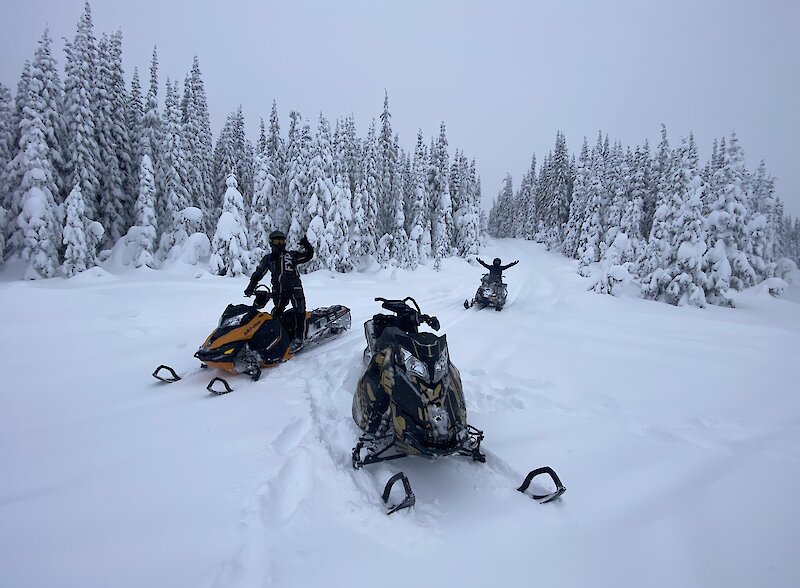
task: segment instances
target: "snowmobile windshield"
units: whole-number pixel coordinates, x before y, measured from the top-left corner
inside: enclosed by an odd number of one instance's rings
[[[227,329],[240,326],[257,312],[250,306],[246,305],[229,305],[223,313],[219,321],[218,326],[219,329]]]
[[[226,317],[221,317],[219,324],[219,328],[227,328],[241,325],[241,324],[248,314],[248,311],[225,318]]]

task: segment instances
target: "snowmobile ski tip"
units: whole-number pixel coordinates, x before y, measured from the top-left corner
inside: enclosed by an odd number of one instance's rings
[[[178,382],[181,378],[175,371],[174,369],[166,365],[162,364],[154,371],[152,375],[157,379],[163,382],[170,383]],[[163,376],[158,374],[163,370],[169,371],[170,375],[168,376]]]
[[[542,474],[548,474],[556,486],[556,490],[550,493],[542,494],[535,494],[531,492],[530,496],[540,504],[544,504],[552,501],[560,497],[566,490],[556,472],[549,466],[545,466],[536,469],[529,472],[521,486],[517,490],[522,493],[525,494],[535,476]]]
[[[216,377],[211,380],[207,386],[207,390],[212,393],[216,395],[221,395],[229,393],[233,391],[233,390],[225,379],[218,377]],[[223,386],[222,390],[215,389],[214,385],[217,381]]]
[[[411,488],[410,482],[407,477],[403,472],[399,472],[390,478],[387,483],[383,492],[382,497],[384,504],[388,501],[392,487],[398,480],[402,481],[404,487],[405,495],[404,499],[398,504],[391,507],[387,513],[388,516],[399,510],[411,507],[415,505],[415,496]]]

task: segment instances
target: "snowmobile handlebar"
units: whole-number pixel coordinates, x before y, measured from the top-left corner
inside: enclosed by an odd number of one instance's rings
[[[386,299],[382,297],[376,297],[374,301],[382,302],[382,307],[398,315],[412,315],[418,325],[424,323],[429,325],[433,330],[438,331],[441,326],[437,317],[428,315],[421,313],[421,309],[415,299],[411,297],[407,297],[401,300],[393,299]],[[413,305],[413,307],[408,304],[409,300]]]
[[[259,309],[264,308],[268,303],[271,299],[273,295],[271,291],[267,286],[263,284],[259,284],[256,288],[255,292],[251,295],[255,297],[253,304],[253,306]]]

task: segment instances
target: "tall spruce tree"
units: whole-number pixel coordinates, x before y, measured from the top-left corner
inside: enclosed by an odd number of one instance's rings
[[[70,176],[67,184],[71,187],[78,183],[84,199],[87,215],[91,218],[97,218],[101,185],[100,179],[102,166],[95,122],[98,113],[97,96],[97,49],[90,8],[88,1],[84,4],[84,12],[79,21],[74,39],[66,44],[65,50],[67,57],[64,89],[65,113],[70,158],[69,162]]]
[[[447,147],[446,131],[444,121],[440,126],[440,133],[434,149],[432,147],[428,175],[428,197],[433,207],[432,216],[432,224],[433,253],[435,260],[435,268],[440,268],[441,259],[450,255],[453,237],[452,203],[450,199],[448,180],[449,158]]]
[[[21,259],[28,263],[24,274],[26,279],[48,278],[54,276],[59,265],[58,252],[61,236],[57,220],[55,199],[51,190],[54,185],[53,174],[46,137],[43,114],[46,109],[36,77],[31,77],[28,104],[23,110],[24,114],[20,122],[20,149],[12,162],[12,166],[22,178],[18,191],[21,196],[16,224],[18,230],[13,235],[12,247],[20,252]]]
[[[121,31],[109,38],[103,35],[99,44],[95,101],[96,107],[95,129],[99,150],[99,166],[100,192],[98,204],[98,218],[105,230],[105,236],[109,245],[113,245],[127,230],[132,225],[133,201],[130,193],[125,190],[131,186],[131,157],[129,136],[125,118],[127,101],[121,61],[122,45]]]
[[[187,187],[187,169],[182,132],[180,104],[177,95],[177,82],[173,84],[167,79],[166,90],[162,149],[157,178],[161,181],[163,201],[159,209],[164,212],[158,255],[161,260],[166,259],[173,247],[182,245],[187,238],[184,221],[184,211],[190,204],[190,197]]]
[[[746,182],[746,172],[742,153],[735,134],[732,134],[727,144],[720,149],[720,158],[712,177],[711,187],[712,193],[707,202],[709,210],[706,220],[709,250],[714,251],[706,266],[707,273],[711,267],[719,262],[716,257],[722,249],[716,249],[717,243],[721,241],[731,270],[729,282],[732,289],[739,290],[756,282],[756,274],[746,254],[749,244],[747,225],[749,214],[747,207]],[[729,304],[727,300],[723,298],[723,304]],[[720,289],[714,288],[714,295]]]
[[[327,119],[320,113],[317,132],[313,145],[309,170],[310,186],[306,211],[308,219],[307,237],[315,251],[315,256],[306,267],[306,271],[312,271],[326,266],[330,259],[333,243],[329,242],[326,227],[328,219],[327,215],[333,203],[334,184],[333,157],[331,146],[330,128]]]

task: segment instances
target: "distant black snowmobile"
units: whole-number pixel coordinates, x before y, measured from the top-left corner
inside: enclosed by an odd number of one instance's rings
[[[275,366],[307,348],[318,345],[350,328],[351,323],[350,309],[340,305],[316,309],[306,313],[305,334],[294,333],[296,326],[304,322],[295,320],[294,309],[285,310],[277,319],[269,313],[261,311],[273,296],[265,285],[260,285],[256,291],[253,305],[229,304],[223,313],[216,328],[207,338],[194,355],[202,362],[201,367],[217,368],[234,374],[248,374],[254,381],[259,379],[262,368]],[[181,379],[170,367],[161,365],[153,375],[158,379],[169,383]],[[208,386],[209,391],[219,394],[231,391],[229,385],[221,378],[215,378]],[[221,382],[225,390],[212,389],[214,382]],[[160,375],[164,371],[170,372],[168,376]]]
[[[374,299],[393,314],[376,314],[364,324],[367,345],[363,355],[365,369],[357,385],[353,400],[352,417],[363,432],[352,452],[352,463],[354,468],[413,455],[434,458],[451,455],[471,457],[474,461],[485,462],[486,458],[480,448],[484,433],[467,423],[467,415],[460,374],[449,358],[446,336],[418,330],[425,323],[437,332],[440,326],[437,318],[423,314],[413,297],[401,300]],[[415,499],[408,480],[402,472],[389,479],[382,496],[386,503],[393,483],[402,480],[406,493],[405,499],[388,513],[414,505]],[[533,496],[540,501],[554,500],[564,492],[564,488],[550,468],[533,471],[520,489],[524,492],[534,476],[543,473],[550,474],[556,484],[556,492]]]
[[[481,283],[472,301],[464,300],[464,306],[466,310],[477,304],[482,308],[489,307],[493,307],[497,312],[501,311],[505,304],[507,297],[507,285],[501,280],[491,278],[489,274],[484,274],[481,279]]]

